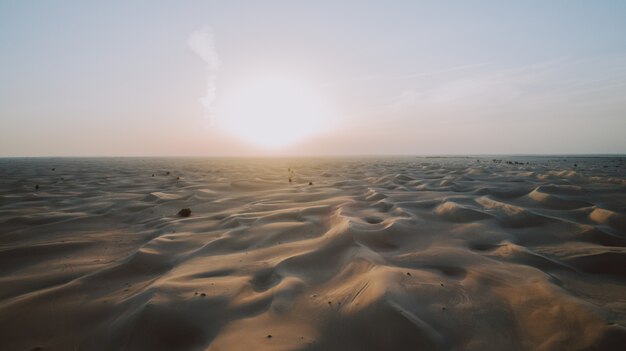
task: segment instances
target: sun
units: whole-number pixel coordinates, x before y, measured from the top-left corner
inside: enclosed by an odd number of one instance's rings
[[[329,105],[315,89],[302,81],[276,76],[270,76],[249,80],[237,85],[225,100],[224,108],[222,112],[222,124],[226,130],[245,141],[260,147],[269,148],[278,148],[304,141],[309,138],[319,134],[328,129],[332,121],[331,110]]]

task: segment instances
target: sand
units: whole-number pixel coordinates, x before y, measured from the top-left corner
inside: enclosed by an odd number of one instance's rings
[[[626,343],[626,163],[624,158],[531,157],[427,158],[313,159],[1,159],[0,168],[0,350],[624,350]],[[192,210],[188,218],[177,215],[183,207]]]

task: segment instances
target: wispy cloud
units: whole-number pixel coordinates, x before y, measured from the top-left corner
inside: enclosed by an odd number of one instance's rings
[[[483,62],[485,63],[480,63],[464,65],[451,67],[443,69],[416,73],[397,76],[391,77],[397,79],[410,79],[433,75],[449,73],[459,71],[468,70],[490,65],[493,63],[489,62]]]
[[[214,116],[213,105],[216,97],[217,87],[217,75],[221,62],[215,48],[215,42],[213,30],[210,27],[206,26],[193,31],[190,35],[187,42],[192,51],[198,55],[206,64],[207,76],[207,87],[206,96],[200,98],[200,102],[207,110],[206,118],[207,118],[211,126],[214,122]]]
[[[588,104],[608,98],[615,100],[625,91],[624,74],[620,69],[619,62],[609,64],[606,60],[594,61],[577,60],[564,57],[523,66],[495,69],[450,77],[443,77],[433,82],[418,82],[402,87],[397,94],[381,99],[381,111],[415,113],[428,110],[447,111],[453,110],[458,113],[467,114],[479,110],[494,110],[499,108],[534,109],[546,111],[550,108],[558,106],[573,106],[582,103]],[[479,64],[431,72],[435,74],[483,66]],[[602,74],[594,71],[593,67],[605,67],[606,72]],[[413,74],[406,77],[418,77]],[[427,72],[422,75],[432,74]]]
[[[394,81],[409,80],[429,76],[444,75],[448,73],[468,71],[466,73],[474,72],[475,70],[493,64],[490,62],[483,62],[481,63],[477,63],[455,66],[428,71],[404,74],[372,74],[356,77],[344,79],[338,79],[327,82],[326,86],[331,86],[345,84],[352,84],[360,82],[381,81]]]

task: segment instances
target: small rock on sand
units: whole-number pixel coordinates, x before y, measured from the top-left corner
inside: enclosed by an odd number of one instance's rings
[[[35,187],[36,190],[39,190],[39,186],[38,183]]]
[[[191,211],[190,208],[182,208],[178,213],[179,216],[184,217],[189,217],[191,215]]]
[[[313,183],[311,182],[309,182],[309,185],[313,185]]]

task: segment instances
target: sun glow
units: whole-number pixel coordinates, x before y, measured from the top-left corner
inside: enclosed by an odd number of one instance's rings
[[[251,80],[240,85],[227,97],[223,114],[223,124],[227,130],[243,140],[258,146],[268,148],[278,148],[303,141],[328,129],[332,120],[330,108],[317,92],[309,86],[298,81],[284,78],[271,77]]]

